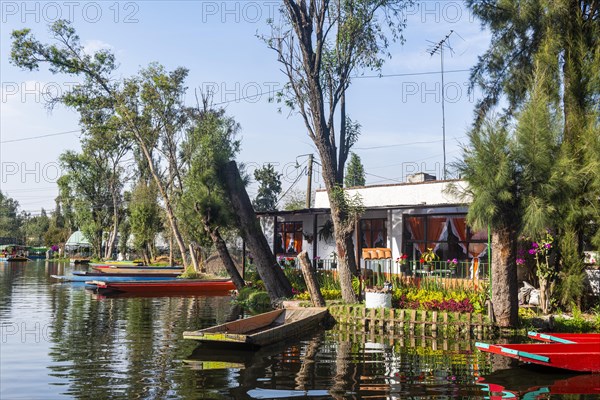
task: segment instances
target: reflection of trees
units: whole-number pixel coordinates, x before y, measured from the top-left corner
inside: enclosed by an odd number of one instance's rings
[[[164,398],[175,395],[181,398],[197,398],[198,394],[195,372],[182,366],[181,359],[191,352],[195,343],[182,340],[182,331],[192,329],[198,329],[224,322],[229,313],[230,301],[229,297],[197,298],[121,298],[97,300],[87,291],[57,289],[53,290],[51,298],[54,320],[54,328],[51,335],[52,347],[50,355],[54,363],[49,367],[52,371],[51,375],[67,380],[70,384],[66,393],[76,398]],[[227,381],[224,377],[219,383],[227,387]]]

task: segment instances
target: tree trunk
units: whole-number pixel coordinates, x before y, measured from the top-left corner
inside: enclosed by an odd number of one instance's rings
[[[113,226],[107,242],[107,246],[105,250],[105,259],[110,259],[112,255],[115,243],[118,233],[119,218],[118,211],[118,200],[116,195],[113,190],[112,196],[113,202]]]
[[[313,269],[310,262],[308,255],[306,251],[302,251],[298,256],[305,282],[311,298],[312,302],[315,307],[325,307],[326,305],[325,301],[322,295]]]
[[[200,272],[200,269],[198,265],[196,256],[194,248],[192,243],[190,243],[189,246],[190,257],[192,262],[193,267],[195,272],[198,273]]]
[[[500,230],[495,230],[492,235],[492,249],[494,249],[492,256],[492,297],[493,309],[497,325],[501,327],[516,327],[518,323],[518,290],[517,271],[515,257],[515,234],[508,229],[502,229]]]
[[[210,229],[205,225],[205,228],[209,234],[215,246],[221,260],[224,266],[232,280],[238,291],[242,289],[246,285],[243,279],[233,261],[224,240],[220,234],[218,228]]]
[[[548,279],[546,278],[541,277],[539,278],[540,292],[539,305],[541,308],[543,314],[548,314],[549,308],[549,295],[548,291],[549,291]]]
[[[257,219],[237,167],[235,161],[231,161],[224,166],[222,172],[225,189],[237,220],[241,235],[254,257],[259,275],[265,284],[266,289],[272,301],[276,302],[284,298],[292,296],[292,288],[289,281],[277,263],[272,251],[261,229],[260,223]]]
[[[357,272],[356,261],[354,253],[354,246],[352,238],[352,230],[349,230],[347,221],[348,217],[332,197],[333,196],[329,196],[332,219],[334,226],[334,236],[339,264],[338,269],[338,278],[340,282],[341,292],[343,301],[350,303],[358,303],[358,298],[352,287],[352,276]]]

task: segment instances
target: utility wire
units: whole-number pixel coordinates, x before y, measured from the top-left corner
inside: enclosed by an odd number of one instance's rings
[[[43,135],[30,137],[14,139],[2,141],[0,143],[1,144],[31,140],[43,138],[56,136],[69,134],[82,132],[79,130],[72,130],[74,131],[69,131]]]

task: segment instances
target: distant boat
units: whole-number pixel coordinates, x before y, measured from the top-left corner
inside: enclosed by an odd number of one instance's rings
[[[0,246],[0,261],[13,262],[23,262],[32,261],[27,257],[28,253],[28,248],[25,246],[13,244],[4,245]]]
[[[106,276],[106,274],[93,274],[89,275],[71,275],[67,276],[55,275],[51,275],[52,278],[65,282],[85,282],[90,281],[96,279],[101,279],[105,282],[115,282],[138,281],[156,281],[173,280],[173,276],[159,276],[153,275],[149,276],[143,275],[126,276],[120,275],[116,275]]]
[[[91,260],[89,257],[74,257],[70,258],[70,263],[75,265],[84,264],[89,264]]]
[[[600,333],[548,333],[528,332],[528,337],[533,339],[551,343],[562,343],[566,344],[581,343],[599,343],[600,347]]]
[[[524,362],[573,371],[586,372],[600,372],[600,343],[594,343],[590,342],[582,343],[572,343],[568,344],[560,343],[511,344],[488,344],[479,342],[475,344],[479,350],[504,356],[517,359]]]
[[[289,308],[272,311],[255,316],[230,322],[201,330],[185,332],[183,334],[184,339],[189,339],[212,345],[223,345],[229,347],[246,347],[255,348],[268,345],[305,334],[318,327],[328,313],[327,308],[314,308]]]
[[[155,294],[159,296],[162,294],[192,294],[221,293],[236,289],[235,286],[231,280],[206,280],[176,279],[148,282],[137,282],[133,281],[123,282],[103,282],[99,276],[96,280],[91,280],[87,283],[94,285],[93,290],[100,294],[115,293],[150,294]]]

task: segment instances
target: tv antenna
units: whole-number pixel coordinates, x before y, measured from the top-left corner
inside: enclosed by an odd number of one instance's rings
[[[443,179],[446,180],[446,150],[445,117],[445,103],[444,80],[444,47],[447,46],[451,53],[455,53],[454,52],[449,43],[449,38],[455,32],[451,29],[450,32],[441,40],[428,49],[430,56],[432,56],[435,54],[440,53],[441,65],[441,93],[442,115],[443,147]]]

